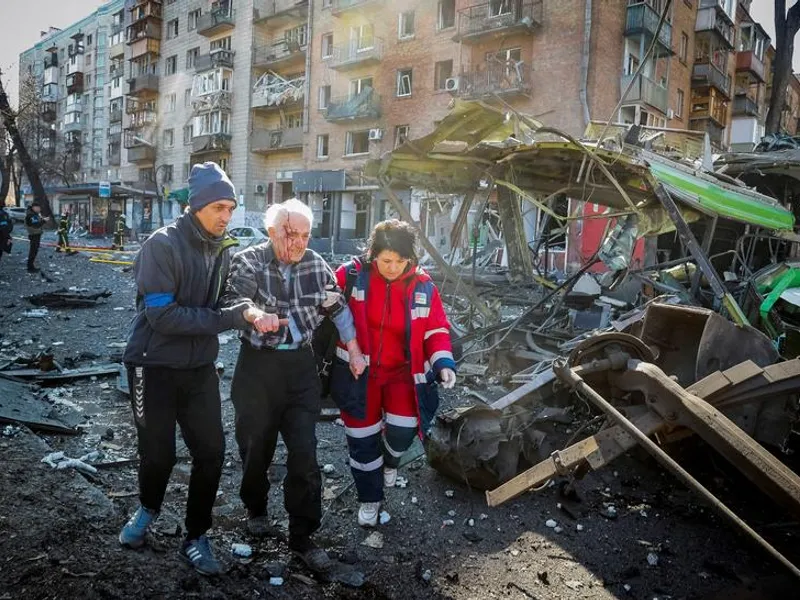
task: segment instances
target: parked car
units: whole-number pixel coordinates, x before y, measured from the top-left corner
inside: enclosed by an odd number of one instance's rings
[[[239,241],[239,248],[242,249],[267,241],[268,237],[262,230],[254,227],[244,226],[246,227],[237,227],[229,230],[229,234]]]
[[[5,208],[12,220],[19,222],[24,222],[25,219],[26,209],[25,207],[14,207],[6,206]]]

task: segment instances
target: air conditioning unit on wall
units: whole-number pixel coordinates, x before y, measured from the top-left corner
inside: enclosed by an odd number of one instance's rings
[[[383,130],[379,128],[369,129],[369,136],[368,136],[370,141],[380,141],[383,136]]]
[[[265,195],[266,193],[266,185],[263,183],[257,183],[255,184],[254,193],[257,195]]]
[[[669,119],[673,119],[675,115],[674,114],[674,110],[670,108],[671,109],[667,109],[667,118]]]
[[[445,80],[445,87],[446,91],[451,92],[457,92],[459,89],[460,81],[458,77],[452,77]]]

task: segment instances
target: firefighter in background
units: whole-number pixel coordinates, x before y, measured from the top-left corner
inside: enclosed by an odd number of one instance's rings
[[[58,240],[56,252],[69,252],[69,213],[66,209],[61,215],[59,222],[58,233],[57,231]]]
[[[125,217],[124,213],[120,213],[117,219],[115,228],[114,235],[113,249],[124,250],[124,240],[126,225]]]

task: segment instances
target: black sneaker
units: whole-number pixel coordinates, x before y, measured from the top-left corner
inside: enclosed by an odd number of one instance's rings
[[[193,540],[185,540],[179,553],[181,557],[195,568],[195,570],[201,574],[209,576],[216,576],[223,573],[223,569],[221,565],[214,556],[208,539],[204,534],[198,538]]]

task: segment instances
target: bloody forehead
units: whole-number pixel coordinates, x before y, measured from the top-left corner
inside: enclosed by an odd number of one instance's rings
[[[306,218],[301,215],[290,213],[288,216],[287,224],[289,229],[293,232],[304,232],[310,228],[310,224]]]

